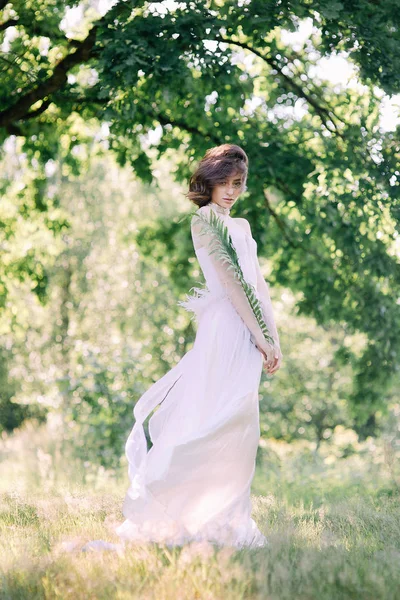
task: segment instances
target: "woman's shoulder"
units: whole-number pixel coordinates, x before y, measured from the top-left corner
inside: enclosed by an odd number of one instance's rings
[[[192,232],[196,230],[196,232],[201,230],[201,221],[205,219],[208,220],[209,218],[209,211],[211,210],[209,206],[205,205],[206,206],[199,207],[193,212],[191,213],[191,217],[190,221]]]
[[[252,234],[250,225],[247,219],[239,217],[236,217],[232,219],[240,226],[251,236]]]
[[[211,207],[208,205],[203,205],[195,210],[192,214],[192,218],[198,215],[208,216],[211,210]]]
[[[211,208],[209,204],[207,204],[198,208],[195,212],[198,213],[202,214],[207,214],[210,212]]]

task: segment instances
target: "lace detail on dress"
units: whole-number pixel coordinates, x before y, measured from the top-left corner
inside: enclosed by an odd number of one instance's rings
[[[228,207],[223,207],[211,201],[209,204],[209,205],[214,211],[220,215],[225,215],[230,216],[230,208]]]

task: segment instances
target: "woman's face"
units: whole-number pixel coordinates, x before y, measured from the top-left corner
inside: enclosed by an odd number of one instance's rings
[[[212,190],[211,201],[224,208],[231,208],[235,203],[242,191],[242,178],[240,174],[235,174],[226,178],[225,181],[215,185]]]

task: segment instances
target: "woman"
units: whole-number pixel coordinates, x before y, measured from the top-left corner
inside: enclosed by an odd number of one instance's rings
[[[126,443],[130,483],[123,507],[125,521],[115,530],[123,541],[166,543],[169,547],[192,541],[207,541],[239,548],[263,546],[268,542],[251,517],[250,487],[254,473],[259,436],[258,391],[263,361],[265,372],[272,374],[279,368],[282,358],[267,285],[262,276],[257,258],[256,243],[251,234],[249,223],[244,218],[232,218],[229,212],[246,186],[248,162],[245,152],[236,145],[225,144],[208,150],[190,180],[187,196],[198,208],[191,220],[191,231],[195,252],[205,277],[207,288],[194,288],[195,294],[179,304],[196,315],[198,327],[194,345],[171,370],[149,388],[134,406],[135,424]],[[254,292],[262,308],[262,327],[242,286],[227,263],[215,251],[215,232],[209,225],[212,221],[227,229],[244,279]],[[148,450],[142,422],[156,409],[148,422],[152,448]]]
[[[266,373],[275,373],[280,366],[282,357],[267,284],[262,277],[249,224],[245,219],[230,217],[230,210],[246,187],[248,159],[244,151],[236,145],[225,144],[208,150],[190,180],[187,196],[198,208],[190,223],[195,252],[208,285],[180,304],[197,315],[198,328],[193,348],[186,353],[177,365],[151,386],[134,407],[135,424],[127,441],[126,448],[131,483],[122,508],[126,521],[115,530],[123,540],[166,543],[171,546],[195,540],[202,540],[238,547],[266,545],[267,541],[251,517],[250,489],[259,439],[258,391],[263,361]],[[231,269],[212,252],[212,234],[202,228],[201,220],[210,216],[210,210],[220,219],[228,230],[246,281],[253,285],[263,309],[264,320],[274,341],[274,345],[267,342],[241,285],[236,281]],[[157,406],[149,422],[149,433],[153,445],[148,452],[143,426],[144,421]]]

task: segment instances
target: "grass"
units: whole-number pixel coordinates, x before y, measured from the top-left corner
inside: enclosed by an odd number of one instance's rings
[[[28,425],[16,435],[3,440],[0,450],[2,476],[0,482],[0,599],[143,599],[172,600],[211,599],[314,600],[371,599],[399,600],[400,596],[400,500],[395,460],[388,458],[384,445],[370,440],[345,459],[340,459],[340,443],[322,448],[320,455],[314,456],[306,443],[291,445],[270,441],[262,444],[253,489],[253,516],[271,544],[267,548],[238,551],[229,548],[217,549],[211,544],[199,543],[171,549],[153,544],[145,546],[130,546],[125,553],[83,553],[79,550],[87,540],[100,539],[116,542],[114,527],[123,520],[121,507],[127,484],[126,470],[123,464],[120,473],[113,473],[74,461],[50,429],[37,430]]]

